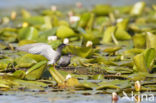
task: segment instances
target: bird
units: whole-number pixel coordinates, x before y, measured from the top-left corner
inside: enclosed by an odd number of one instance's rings
[[[45,43],[34,43],[32,44],[27,44],[16,48],[17,50],[27,52],[33,54],[37,54],[41,55],[45,57],[49,60],[47,64],[49,65],[53,65],[60,59],[62,50],[67,44],[65,44],[63,43],[58,46],[57,50],[55,50],[49,45]]]
[[[71,60],[71,56],[73,55],[69,54],[67,55],[61,56],[61,57],[58,61],[57,63],[59,67],[65,67],[69,65]]]

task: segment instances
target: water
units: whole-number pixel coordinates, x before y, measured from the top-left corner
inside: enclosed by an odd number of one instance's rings
[[[110,95],[98,94],[100,95],[94,94],[89,94],[93,91],[87,91],[89,92],[84,91],[72,92],[66,91],[58,92],[60,91],[54,92],[50,91],[46,92],[18,92],[12,91],[14,92],[6,92],[2,95],[0,97],[0,103],[18,103],[16,102],[21,103],[103,103],[103,101],[107,101],[104,103],[110,103],[111,99],[111,96]],[[86,93],[90,95],[83,95],[83,93]]]
[[[92,94],[92,91],[78,91],[74,92],[66,91],[56,91],[38,92],[34,92],[26,91],[28,92],[17,91],[13,91],[11,92],[6,92],[2,95],[0,97],[0,103],[111,103],[111,95],[107,94]],[[118,102],[116,103],[136,103],[133,101],[128,101],[128,99],[119,98]],[[140,103],[155,103],[155,101],[149,101],[145,99]],[[156,98],[155,99],[156,101]]]
[[[114,5],[128,5],[133,4],[139,1],[145,1],[148,5],[152,5],[150,4],[156,3],[156,0],[0,0],[0,8],[4,8],[11,9],[17,7],[32,8],[45,7],[49,7],[51,5],[61,5],[59,6],[64,5],[64,6],[67,5],[72,5],[79,1],[80,2],[82,2],[84,6],[88,7],[93,5],[98,4],[104,3]]]

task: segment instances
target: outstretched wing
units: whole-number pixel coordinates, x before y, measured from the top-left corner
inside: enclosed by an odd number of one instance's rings
[[[33,54],[38,54],[42,55],[48,59],[49,60],[51,60],[52,59],[55,52],[51,47],[50,45],[43,43],[35,43],[33,44],[29,44],[19,47],[17,47],[17,50],[23,51]]]
[[[21,46],[16,48],[17,50],[24,51],[29,53],[32,53],[32,54],[38,54],[38,52],[40,52],[41,48],[45,47],[45,45],[48,45],[44,43],[34,43],[34,44],[27,44],[27,45]],[[37,50],[34,50],[33,48],[37,49]],[[32,49],[32,50],[31,49]],[[34,51],[33,50],[34,50]]]

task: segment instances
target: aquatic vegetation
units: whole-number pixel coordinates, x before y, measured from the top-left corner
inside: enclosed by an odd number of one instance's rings
[[[80,11],[73,9],[73,16],[80,18],[73,22],[70,22],[70,18],[66,12],[53,9],[54,10],[44,9],[46,10],[32,11],[36,13],[34,14],[30,11],[23,9],[16,14],[16,11],[12,11],[11,16],[1,16],[2,19],[0,29],[0,90],[4,91],[13,90],[20,90],[21,88],[31,90],[44,90],[47,88],[54,88],[71,90],[89,90],[102,91],[102,93],[122,93],[122,90],[129,92],[135,90],[140,92],[155,91],[156,89],[156,74],[156,33],[155,29],[156,17],[155,19],[156,8],[153,4],[153,8],[147,7],[145,2],[139,2],[131,6],[124,6],[116,7],[109,5],[97,5],[90,10],[87,9]],[[63,43],[64,39],[69,40],[69,44],[63,49],[62,54],[65,55],[71,53],[72,55],[70,64],[66,67],[60,67],[57,65],[48,65],[46,58],[40,55],[23,52],[16,50],[17,47],[27,44],[45,42],[55,49],[61,44]]]

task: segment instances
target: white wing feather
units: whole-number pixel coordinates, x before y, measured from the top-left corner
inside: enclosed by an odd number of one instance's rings
[[[49,45],[44,43],[36,43],[34,44],[28,44],[17,48],[17,50],[19,50],[34,54],[38,54],[42,55],[52,62],[53,62],[58,53],[52,49],[53,48]]]

